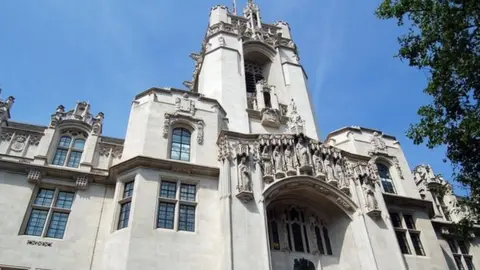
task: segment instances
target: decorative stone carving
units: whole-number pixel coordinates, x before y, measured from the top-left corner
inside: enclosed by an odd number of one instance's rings
[[[16,99],[12,96],[9,96],[5,101],[1,100],[0,101],[0,124],[9,119],[10,117],[10,109],[12,106],[15,100]],[[1,93],[1,88],[0,91]]]
[[[189,99],[189,95],[186,93],[184,93],[182,98],[178,97],[176,97],[175,103],[176,105],[175,106],[177,111],[185,112],[189,113],[193,115],[195,114],[195,101]]]
[[[287,123],[288,129],[290,133],[297,134],[304,133],[305,131],[305,122],[301,117],[297,111],[297,107],[295,104],[294,100],[292,99],[290,106],[290,113],[289,118]]]
[[[275,178],[278,179],[285,177],[285,166],[284,155],[282,147],[282,145],[276,145],[274,146],[273,157],[275,169]]]
[[[2,130],[1,134],[0,135],[0,139],[3,141],[9,141],[11,140],[14,133],[10,131]]]
[[[312,157],[314,169],[315,169],[315,177],[322,179],[325,179],[325,166],[324,164],[322,155],[319,149],[315,149]]]
[[[51,115],[51,119],[49,127],[52,128],[56,128],[57,125],[64,120],[76,120],[84,123],[91,128],[93,135],[101,135],[102,130],[104,115],[103,113],[99,112],[95,118],[90,112],[90,106],[87,102],[81,101],[83,102],[78,101],[75,108],[69,111],[65,112],[65,108],[63,105],[59,105],[56,110],[54,114]]]
[[[219,46],[225,46],[226,45],[225,38],[220,36],[218,39],[218,42]]]
[[[400,165],[399,161],[397,157],[393,157],[392,159],[394,164],[397,171],[398,176],[402,179],[404,179],[404,176],[402,171]]]
[[[270,108],[263,108],[261,112],[262,118],[261,123],[262,125],[276,128],[280,127],[280,116],[278,111],[274,109]]]
[[[363,188],[365,199],[365,205],[367,212],[368,216],[376,217],[380,215],[381,213],[378,206],[378,202],[376,198],[375,191],[375,185],[378,179],[378,170],[376,164],[370,161],[367,165],[367,176],[363,182],[362,188]]]
[[[202,121],[198,121],[197,124],[197,140],[198,144],[202,145],[204,140],[204,122]]]
[[[26,134],[15,134],[15,136],[11,145],[10,149],[13,151],[17,152],[21,152],[24,150],[27,143],[27,140],[29,136]]]
[[[304,173],[309,174],[312,172],[312,167],[310,161],[310,155],[309,150],[307,146],[307,143],[304,136],[302,135],[298,137],[298,139],[297,143],[295,147],[298,160],[300,166],[299,167],[300,173]]]
[[[29,144],[34,146],[38,146],[41,138],[42,137],[38,135],[34,135],[32,133],[29,137]]]
[[[296,171],[295,155],[293,150],[293,146],[291,145],[286,145],[284,153],[285,162],[288,176],[292,176],[297,174]]]
[[[40,182],[42,178],[42,174],[39,170],[35,169],[32,169],[28,170],[27,178],[29,182],[38,183]]]
[[[163,135],[164,138],[168,138],[170,127],[171,119],[171,115],[167,113],[165,113],[164,118]]]
[[[27,240],[27,245],[32,245],[44,247],[52,247],[52,242],[41,241],[31,240]]]
[[[374,148],[374,152],[385,152],[387,151],[387,147],[385,142],[382,137],[382,135],[377,132],[374,132],[371,141],[371,143]]]
[[[283,116],[287,116],[288,110],[288,105],[283,104],[279,104],[280,111],[280,115]]]
[[[274,176],[274,169],[272,159],[271,145],[265,145],[261,147],[261,157],[260,155],[262,169],[263,173],[263,179],[266,183],[270,183],[273,182]]]
[[[238,180],[237,189],[238,193],[236,194],[237,198],[243,202],[247,202],[253,199],[253,194],[251,177],[250,164],[248,156],[246,154],[242,154],[237,157],[238,167]]]
[[[230,146],[228,142],[228,140],[226,136],[224,136],[220,138],[218,142],[218,160],[221,161],[226,160],[224,159],[229,159],[231,155],[231,151]]]
[[[99,149],[98,151],[100,156],[107,157],[111,156],[110,155],[111,149],[112,149],[109,145],[103,144],[99,144]]]
[[[76,187],[79,189],[86,189],[88,186],[89,180],[87,176],[77,176],[76,179]]]

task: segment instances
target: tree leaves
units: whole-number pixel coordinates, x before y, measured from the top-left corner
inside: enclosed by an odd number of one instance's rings
[[[472,208],[472,216],[476,222],[480,221],[480,108],[478,103],[480,95],[480,1],[476,0],[384,0],[376,11],[377,17],[383,19],[396,19],[399,26],[404,27],[408,25],[406,33],[397,39],[401,47],[397,56],[403,60],[408,60],[409,65],[424,70],[429,75],[427,87],[423,91],[433,98],[433,102],[420,107],[418,111],[420,121],[410,126],[407,135],[416,144],[426,143],[427,147],[432,148],[444,144],[447,148],[446,156],[454,166],[455,172],[454,179],[470,189],[470,194],[465,203]]]

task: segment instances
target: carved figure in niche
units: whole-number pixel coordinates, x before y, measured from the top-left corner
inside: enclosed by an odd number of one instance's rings
[[[284,160],[282,150],[282,146],[280,145],[276,145],[274,149],[273,156],[275,164],[275,169],[277,173],[279,172],[283,172],[284,170]]]
[[[238,166],[240,177],[239,181],[240,179],[239,185],[238,187],[239,191],[251,191],[251,184],[250,173],[248,165],[248,161],[246,156],[242,156],[240,159],[240,162]]]
[[[309,166],[309,160],[308,149],[306,146],[305,140],[303,137],[299,137],[296,147],[297,154],[299,161],[301,167],[308,166]]]
[[[375,197],[375,188],[374,183],[370,180],[367,179],[363,187],[364,189],[366,200],[366,207],[369,211],[378,209],[378,203]]]
[[[335,174],[335,178],[339,181],[339,185],[341,186],[345,186],[346,184],[346,180],[344,172],[342,167],[340,163],[341,163],[341,160],[337,160],[335,163],[335,168],[334,172]]]
[[[377,132],[374,132],[373,135],[371,142],[374,147],[375,150],[378,151],[386,151],[387,149],[386,143],[385,142],[382,137],[382,135]]]
[[[320,150],[315,150],[313,156],[313,164],[316,170],[317,175],[320,174],[324,174],[325,172],[324,164]]]
[[[272,162],[271,151],[270,152],[271,147],[269,145],[265,145],[267,146],[264,146],[261,154],[261,158],[263,167],[264,177],[265,180],[270,181],[274,179],[272,178],[271,180],[270,178],[266,179],[266,177],[274,175],[273,174],[273,166]]]
[[[332,166],[331,161],[328,155],[327,157],[324,161],[324,170],[326,174],[326,177],[327,181],[331,181],[335,179],[335,175],[333,165]]]
[[[295,172],[294,158],[294,154],[292,150],[292,146],[288,145],[285,149],[284,155],[286,167],[288,172]]]

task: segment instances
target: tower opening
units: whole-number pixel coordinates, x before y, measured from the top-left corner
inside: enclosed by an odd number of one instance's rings
[[[257,107],[256,104],[256,85],[259,81],[264,80],[263,71],[263,67],[258,64],[254,62],[246,60],[245,63],[245,78],[246,82],[247,100],[248,108],[250,109],[254,109]]]
[[[266,108],[270,108],[272,107],[271,102],[271,97],[269,92],[264,91],[263,93],[265,106]]]

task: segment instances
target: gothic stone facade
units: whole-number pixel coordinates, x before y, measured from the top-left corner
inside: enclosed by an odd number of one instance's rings
[[[71,111],[60,105],[51,116],[47,127],[10,121],[10,111],[14,102],[12,96],[0,104],[0,269],[34,269],[53,270],[70,269],[120,270],[133,269],[257,270],[343,269],[383,270],[430,269],[472,269],[473,265],[480,267],[480,243],[473,230],[469,241],[455,238],[451,233],[451,224],[463,216],[451,189],[440,195],[437,187],[449,185],[427,165],[419,165],[411,171],[397,139],[380,131],[359,127],[346,127],[330,133],[324,142],[320,142],[309,96],[306,77],[287,23],[262,24],[259,7],[249,0],[242,17],[229,13],[225,6],[211,8],[209,26],[200,52],[191,54],[195,67],[192,79],[184,83],[188,90],[151,88],[137,95],[132,105],[125,139],[106,137],[102,132],[104,114],[91,114],[90,104],[79,101]]]

